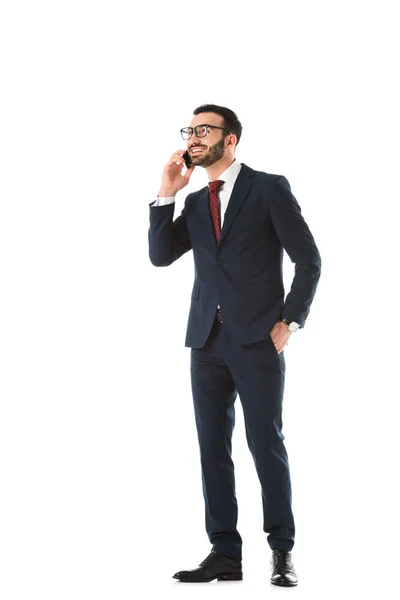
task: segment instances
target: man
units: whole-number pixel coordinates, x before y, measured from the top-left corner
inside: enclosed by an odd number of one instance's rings
[[[149,256],[154,266],[168,266],[192,248],[194,257],[195,275],[185,345],[191,348],[191,383],[200,453],[207,533],[212,546],[211,552],[196,569],[175,573],[174,578],[186,582],[242,579],[242,540],[236,526],[238,513],[231,448],[231,439],[235,421],[234,403],[238,393],[243,407],[247,440],[262,488],[263,524],[271,550],[271,584],[294,587],[298,582],[291,552],[294,542],[295,528],[291,505],[292,498],[289,466],[282,430],[282,408],[285,374],[284,348],[293,332],[305,324],[321,273],[320,254],[286,178],[282,176],[256,171],[235,159],[235,150],[241,136],[242,127],[235,113],[228,108],[207,104],[196,108],[190,126],[181,130],[182,137],[187,141],[187,148],[175,151],[165,167],[157,200],[150,203]],[[187,196],[180,216],[173,221],[175,194],[188,184],[195,167],[205,167],[209,180],[209,185]],[[291,289],[285,300],[282,278],[283,248],[296,266]],[[192,164],[183,175],[185,151],[189,151]]]

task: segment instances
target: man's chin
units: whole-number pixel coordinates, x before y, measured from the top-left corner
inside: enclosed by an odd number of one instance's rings
[[[203,162],[201,158],[199,157],[192,157],[192,165],[195,166],[203,166]]]

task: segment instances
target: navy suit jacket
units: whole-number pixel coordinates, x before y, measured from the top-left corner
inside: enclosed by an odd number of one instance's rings
[[[180,216],[173,220],[175,205],[153,206],[150,202],[149,257],[154,266],[168,266],[189,250],[193,250],[195,272],[186,334],[185,347],[200,348],[205,344],[214,321],[217,305],[220,304],[224,326],[231,340],[240,344],[250,344],[267,338],[274,325],[283,318],[295,321],[304,327],[321,273],[321,258],[313,237],[301,213],[301,208],[291,191],[290,184],[284,176],[257,171],[242,163],[230,197],[224,218],[219,242],[216,241],[209,206],[208,186],[189,194],[186,198]],[[295,265],[295,273],[290,290],[284,302],[285,295],[282,276],[283,248]]]

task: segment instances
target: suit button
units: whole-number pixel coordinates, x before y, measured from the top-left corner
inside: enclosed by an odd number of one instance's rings
[[[220,259],[217,259],[216,263],[218,264],[216,265],[222,265],[223,263],[224,262]]]

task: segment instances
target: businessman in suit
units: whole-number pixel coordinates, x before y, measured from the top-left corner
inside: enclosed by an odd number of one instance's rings
[[[191,348],[191,384],[200,454],[206,530],[213,549],[196,569],[176,572],[174,578],[186,582],[242,579],[242,539],[237,529],[238,506],[235,491],[234,467],[231,456],[231,440],[235,421],[234,404],[238,393],[243,407],[247,442],[254,460],[262,491],[263,525],[271,551],[271,584],[294,587],[298,582],[291,551],[295,536],[289,464],[282,429],[282,407],[285,377],[284,349],[293,332],[304,327],[321,273],[321,256],[285,176],[255,170],[235,159],[235,150],[241,136],[242,126],[233,110],[213,104],[206,104],[195,109],[190,126],[182,129],[181,134],[188,147],[175,151],[165,167],[157,200],[150,203],[149,256],[153,266],[168,266],[188,251],[193,250],[195,274],[186,334],[185,346]],[[186,196],[182,213],[174,221],[175,194],[188,184],[195,167],[204,167],[208,176],[208,185]],[[284,248],[295,265],[295,272],[290,291],[284,300],[282,265]],[[183,174],[185,151],[189,151],[192,164]]]

